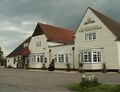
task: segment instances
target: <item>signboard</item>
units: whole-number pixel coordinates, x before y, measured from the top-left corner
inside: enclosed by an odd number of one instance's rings
[[[79,32],[91,31],[103,29],[101,28],[103,27],[96,25],[92,26],[91,26],[83,28],[80,29]]]

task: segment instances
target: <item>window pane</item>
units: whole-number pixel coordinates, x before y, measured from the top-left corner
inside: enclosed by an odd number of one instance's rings
[[[59,62],[61,62],[61,56],[60,54],[58,58]]]
[[[44,56],[42,54],[40,57],[40,61],[43,62],[44,62]]]
[[[38,54],[37,59],[38,64],[40,62],[40,58]]]
[[[88,52],[88,61],[91,62],[92,62],[92,57],[91,52]]]
[[[96,39],[96,33],[93,33],[93,39]]]
[[[88,52],[84,52],[84,62],[88,62]]]
[[[41,45],[41,41],[37,41],[36,43],[36,47],[40,47]]]
[[[68,62],[68,54],[66,54],[66,62]]]
[[[101,52],[98,52],[98,62],[101,62]]]
[[[85,34],[85,40],[95,40],[96,38],[96,33],[89,33]]]
[[[97,62],[97,55],[94,54],[93,57],[93,62]]]
[[[89,35],[89,40],[92,40],[93,36],[93,34],[91,32]]]
[[[57,55],[53,56],[55,57],[55,62],[57,62]]]
[[[64,55],[61,55],[61,62],[64,62]]]
[[[80,62],[83,62],[83,53],[84,52],[80,53]]]
[[[64,54],[60,54],[62,55],[58,55],[58,61],[60,62],[64,62]],[[56,57],[56,59],[57,59],[57,58]]]

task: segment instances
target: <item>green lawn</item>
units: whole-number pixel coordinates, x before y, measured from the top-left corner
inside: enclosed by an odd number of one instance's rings
[[[99,86],[95,87],[86,88],[82,88],[78,85],[80,84],[70,84],[72,85],[68,85],[67,88],[73,91],[82,92],[120,92],[120,85],[104,84],[100,84]]]

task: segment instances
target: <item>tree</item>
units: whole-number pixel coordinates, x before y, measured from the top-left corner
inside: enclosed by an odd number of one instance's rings
[[[4,58],[2,48],[0,46],[0,66],[6,66],[6,59]]]

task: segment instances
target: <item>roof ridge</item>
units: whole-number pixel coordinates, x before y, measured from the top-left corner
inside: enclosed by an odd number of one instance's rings
[[[91,9],[94,13],[98,13],[105,17],[109,18],[110,20],[116,22],[120,24],[118,21],[116,21],[110,17],[94,9],[90,7],[87,8]]]
[[[18,50],[19,52],[22,48],[22,46],[26,41],[30,42],[32,36],[29,36],[26,40],[16,47],[11,53],[6,56],[7,57],[12,57],[18,55]],[[17,51],[17,52],[16,53],[16,51]]]
[[[62,29],[69,31],[74,31],[72,29],[64,28],[63,28],[56,26],[48,24],[46,24],[38,22],[39,25],[42,25],[52,27]]]

